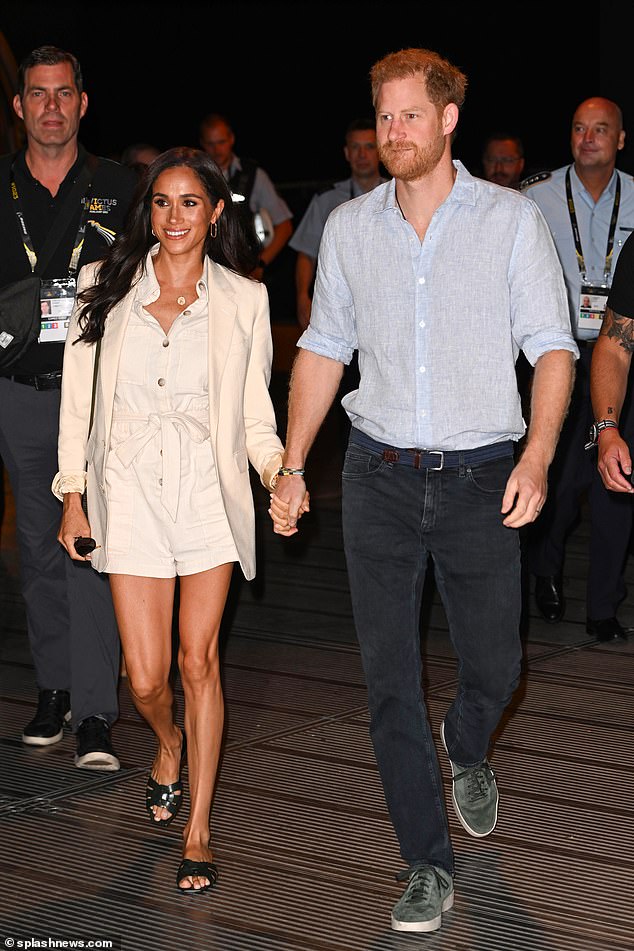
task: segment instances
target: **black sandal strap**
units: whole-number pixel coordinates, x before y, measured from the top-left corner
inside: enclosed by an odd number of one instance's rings
[[[147,781],[146,792],[146,805],[149,810],[152,806],[164,808],[173,815],[179,810],[183,792],[183,786],[180,780],[170,784],[159,784],[150,776]]]
[[[208,879],[210,883],[209,887],[213,886],[217,882],[219,874],[216,864],[212,862],[189,860],[191,859],[183,859],[179,866],[177,873],[176,880],[178,886],[184,878],[191,877],[203,877]],[[189,889],[180,889],[186,891],[195,890],[193,887]]]

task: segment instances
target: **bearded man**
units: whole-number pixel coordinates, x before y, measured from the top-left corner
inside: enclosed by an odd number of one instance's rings
[[[392,912],[392,929],[424,933],[437,929],[454,900],[454,859],[445,809],[442,779],[421,685],[420,610],[427,565],[431,559],[458,661],[457,692],[439,728],[453,776],[453,803],[461,824],[476,838],[492,833],[498,815],[498,789],[487,758],[492,736],[519,682],[522,653],[519,634],[521,587],[519,530],[537,517],[547,495],[547,474],[570,397],[577,348],[572,336],[562,272],[547,224],[537,206],[519,193],[473,177],[450,151],[465,93],[466,76],[434,51],[410,48],[386,55],[370,72],[380,160],[394,179],[332,211],[322,237],[310,323],[300,339],[291,378],[286,453],[270,509],[275,532],[295,525],[305,490],[303,474],[308,452],[337,391],[343,367],[358,350],[360,385],[341,400],[353,425],[342,474],[343,533],[355,623],[368,690],[371,735],[388,808],[406,867],[396,877],[407,884]],[[521,348],[535,369],[529,430],[519,459],[515,447],[526,434],[514,365]]]

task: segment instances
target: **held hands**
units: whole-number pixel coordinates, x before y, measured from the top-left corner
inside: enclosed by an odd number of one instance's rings
[[[597,464],[603,483],[608,490],[624,493],[634,493],[634,488],[630,480],[632,473],[632,463],[628,446],[620,436],[617,429],[606,429],[601,433],[597,443],[598,455]]]
[[[305,485],[303,477],[299,475],[279,477],[275,490],[271,495],[271,505],[268,512],[273,522],[274,533],[288,536],[298,533],[297,522],[302,515],[310,510],[310,497]]]

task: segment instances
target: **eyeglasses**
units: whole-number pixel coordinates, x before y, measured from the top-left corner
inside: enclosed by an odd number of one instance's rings
[[[513,157],[508,157],[484,157],[483,160],[484,163],[494,165],[511,165],[516,163],[521,160],[521,156]]]

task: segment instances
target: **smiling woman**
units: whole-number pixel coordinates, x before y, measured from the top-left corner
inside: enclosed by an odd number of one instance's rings
[[[161,289],[160,297],[146,308],[156,320],[167,335],[183,306],[192,304],[197,299],[197,283],[204,254],[204,247],[209,235],[217,238],[218,222],[224,208],[224,199],[218,199],[214,207],[200,180],[194,171],[186,166],[175,166],[165,170],[156,178],[151,206],[152,233],[159,240],[159,248],[154,261],[154,271]]]
[[[189,760],[190,808],[176,880],[179,891],[194,895],[214,886],[218,874],[210,845],[210,812],[223,732],[224,708],[218,657],[219,630],[235,561],[249,580],[255,573],[255,517],[248,463],[271,491],[283,457],[268,389],[272,352],[268,299],[264,285],[248,277],[253,267],[252,253],[221,170],[205,152],[180,147],[164,152],[152,163],[139,184],[126,227],[101,264],[81,271],[78,297],[65,350],[59,442],[59,467],[53,489],[65,503],[59,538],[72,559],[78,559],[74,538],[91,534],[100,546],[90,557],[93,568],[109,575],[132,699],[157,736],[158,750],[147,780],[146,810],[154,827],[169,825],[184,803],[180,773],[186,752]],[[178,664],[185,696],[185,731],[175,723],[170,680],[173,610],[177,577],[180,589]],[[100,342],[99,377],[90,442],[86,445],[94,347]],[[89,523],[81,507],[83,459],[87,459]],[[293,534],[297,529],[277,527],[282,534]]]

